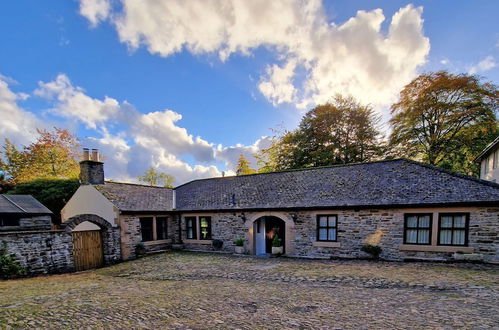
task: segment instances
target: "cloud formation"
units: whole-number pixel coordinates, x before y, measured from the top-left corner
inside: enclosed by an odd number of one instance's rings
[[[109,0],[80,0],[80,5],[79,10],[80,14],[88,19],[92,27],[97,26],[100,21],[104,20],[108,17],[111,8]]]
[[[468,74],[474,74],[487,71],[492,69],[496,67],[497,66],[497,62],[496,62],[494,57],[490,55],[471,67],[468,72],[470,73]]]
[[[281,0],[270,1],[264,0],[241,1],[237,0],[212,0],[194,1],[121,0],[121,6],[114,6],[106,16],[116,28],[120,39],[132,49],[144,46],[151,53],[166,57],[185,49],[194,54],[217,54],[222,61],[227,60],[233,52],[247,55],[259,47],[265,47],[275,53],[275,63],[269,63],[260,78],[258,89],[274,105],[291,103],[302,109],[325,102],[337,93],[354,95],[360,102],[376,105],[390,104],[396,97],[398,91],[416,75],[417,68],[425,63],[431,45],[423,32],[422,8],[407,5],[394,14],[385,33],[382,29],[382,24],[385,20],[382,10],[358,11],[356,15],[340,25],[328,21],[322,2],[318,0],[293,1]],[[95,15],[82,13],[92,24],[96,24]]]

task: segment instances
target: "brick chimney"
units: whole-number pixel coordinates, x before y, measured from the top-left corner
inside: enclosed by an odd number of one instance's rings
[[[83,148],[83,158],[80,162],[80,182],[82,185],[97,184],[104,184],[104,173],[103,162],[100,161],[99,156],[98,149],[91,149],[91,153],[88,148]]]

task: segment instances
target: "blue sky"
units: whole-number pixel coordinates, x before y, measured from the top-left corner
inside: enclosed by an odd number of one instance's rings
[[[85,146],[100,148],[106,157],[106,178],[131,182],[150,165],[174,175],[178,184],[194,178],[221,175],[221,171],[231,172],[241,152],[254,161],[252,154],[268,144],[272,128],[294,128],[305,111],[339,93],[352,95],[362,102],[371,104],[385,119],[389,118],[388,109],[402,87],[421,72],[444,69],[454,72],[476,73],[495,83],[499,83],[499,24],[497,18],[499,2],[495,1],[298,1],[148,1],[117,0],[51,1],[4,1],[0,5],[0,125],[0,138],[9,138],[19,145],[28,144],[35,138],[35,128],[65,127],[73,131]]]

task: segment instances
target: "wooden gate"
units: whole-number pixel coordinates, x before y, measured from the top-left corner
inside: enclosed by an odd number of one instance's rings
[[[78,271],[95,268],[103,265],[103,250],[101,232],[99,231],[72,231],[73,251],[74,261],[76,270]]]

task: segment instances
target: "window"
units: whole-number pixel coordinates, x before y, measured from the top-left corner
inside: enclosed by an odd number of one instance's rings
[[[431,244],[431,238],[432,216],[431,214],[405,214],[404,233],[404,244],[414,244],[427,245]]]
[[[154,240],[153,229],[153,217],[142,217],[144,218],[139,218],[141,227],[142,239],[143,242],[151,241]]]
[[[168,235],[167,228],[167,217],[156,217],[156,239],[158,240],[162,240],[167,239]]]
[[[459,213],[451,213],[445,214],[439,214],[439,229],[438,244],[440,245],[463,246],[467,246],[468,242],[469,218],[469,214]]]
[[[0,215],[0,227],[5,226],[20,226],[20,220],[19,216],[7,214],[3,214],[5,215]]]
[[[337,242],[337,215],[317,215],[317,241],[328,241]]]
[[[200,229],[200,240],[207,240],[211,239],[211,217],[210,217],[202,216],[204,217],[199,217]]]
[[[196,217],[187,217],[185,218],[186,224],[186,231],[187,239],[197,239],[196,228]]]

